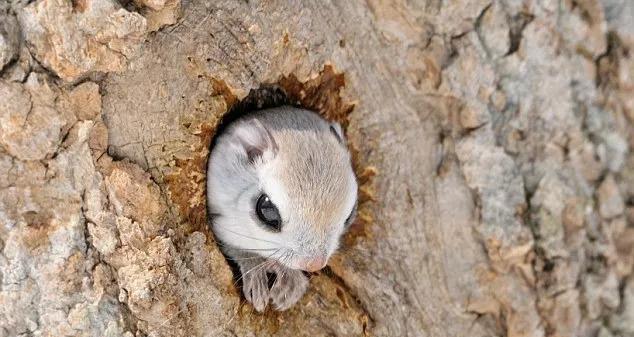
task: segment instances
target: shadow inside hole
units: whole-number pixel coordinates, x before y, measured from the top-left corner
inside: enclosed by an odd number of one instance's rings
[[[267,284],[269,291],[273,286],[277,278],[277,274],[275,273],[268,272],[266,273],[267,279]]]

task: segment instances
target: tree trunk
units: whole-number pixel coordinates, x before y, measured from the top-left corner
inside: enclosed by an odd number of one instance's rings
[[[628,0],[496,1],[301,1],[107,0],[11,0],[0,7],[0,336],[634,336],[634,48],[634,2]],[[231,271],[207,227],[205,207],[205,166],[209,143],[222,116],[252,89],[271,84],[279,85],[296,101],[344,124],[361,184],[360,214],[328,268],[313,276],[306,296],[289,311],[258,313],[241,298]]]

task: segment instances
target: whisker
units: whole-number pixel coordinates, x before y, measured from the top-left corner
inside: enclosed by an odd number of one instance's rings
[[[236,286],[239,281],[244,278],[244,276],[253,271],[257,269],[258,271],[264,268],[269,267],[271,263],[275,262],[276,261],[270,259],[273,255],[277,253],[277,252],[282,249],[280,248],[265,258],[264,257],[264,261],[258,264],[254,267],[246,271],[245,273],[241,273],[240,277],[234,282],[234,286]]]
[[[236,286],[237,286],[240,281],[241,280],[250,272],[258,268],[267,262],[268,261],[264,261],[243,273],[241,273],[240,277],[239,277],[235,280],[233,285]]]
[[[218,228],[214,228],[214,230],[219,229],[219,230],[223,230],[234,234],[240,236],[254,240],[264,242],[271,243],[280,246],[284,246],[280,243],[263,239],[257,238],[250,236],[237,232],[227,229],[228,228],[216,227]]]
[[[227,257],[227,260],[235,261],[239,261],[250,260],[263,258],[260,256],[253,256],[253,257],[235,258]]]
[[[220,241],[215,241],[219,246],[233,249],[243,251],[272,251],[277,249],[279,248],[250,248],[252,249],[246,248],[237,248],[237,247],[225,244]]]
[[[271,266],[275,262],[271,260],[267,260],[260,264],[261,265],[256,266],[257,270],[255,270],[255,272],[259,272]],[[253,271],[253,268],[252,270],[249,271]],[[249,272],[248,270],[247,274]]]
[[[281,281],[286,274],[286,268],[282,268],[282,275],[280,275],[276,281],[277,283],[278,281],[278,279],[280,283]]]
[[[294,253],[294,250],[288,250],[285,254],[282,259],[283,263],[285,263],[290,262],[295,255],[297,255],[295,251]]]

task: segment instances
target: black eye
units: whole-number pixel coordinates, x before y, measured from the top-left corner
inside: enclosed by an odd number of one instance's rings
[[[273,230],[277,232],[281,231],[281,224],[282,222],[277,207],[274,205],[266,194],[262,194],[258,199],[256,205],[256,213],[259,219],[265,224]]]

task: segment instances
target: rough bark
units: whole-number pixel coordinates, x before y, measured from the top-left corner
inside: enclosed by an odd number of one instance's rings
[[[634,336],[634,56],[634,3],[628,0],[496,1],[303,1],[56,0],[14,1],[0,4],[0,336]],[[312,277],[309,292],[291,311],[259,314],[241,300],[231,272],[206,226],[204,188],[207,147],[223,114],[251,90],[265,84],[278,84],[300,103],[344,123],[361,183],[361,212],[342,249],[325,270]]]

